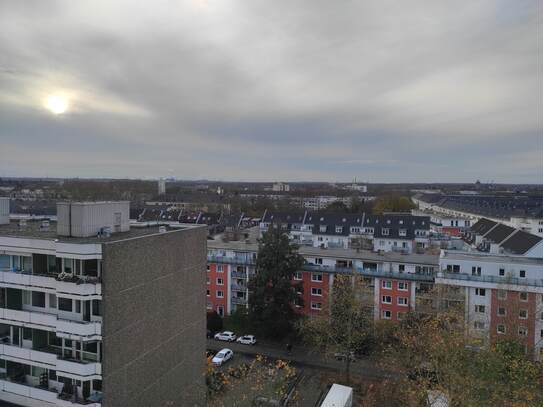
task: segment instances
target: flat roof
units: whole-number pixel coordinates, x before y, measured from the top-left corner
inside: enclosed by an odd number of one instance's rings
[[[345,249],[330,248],[326,249],[318,247],[300,246],[299,253],[305,256],[332,257],[342,259],[357,259],[374,262],[385,261],[402,263],[439,265],[439,255],[421,254],[414,253],[412,254],[404,254],[393,252],[385,252],[382,254],[367,250]],[[237,251],[254,252],[258,251],[258,244],[253,242],[247,243],[240,241],[235,241],[225,242],[213,240],[207,240],[208,249],[221,249]]]
[[[478,252],[472,252],[448,250],[444,250],[442,253],[441,258],[447,258],[459,260],[472,260],[482,262],[509,263],[529,264],[538,265],[543,265],[543,258],[535,258],[505,254],[489,254]]]
[[[25,227],[20,227],[18,221],[0,225],[0,237],[6,237],[43,240],[57,240],[63,243],[86,244],[111,242],[140,237],[159,233],[159,225],[146,225],[142,227],[136,227],[132,226],[129,231],[113,233],[108,237],[88,236],[90,237],[73,237],[57,235],[56,226],[56,222],[50,220],[50,227],[46,230],[41,230],[42,220],[27,220]],[[171,231],[187,229],[197,227],[205,227],[205,225],[185,225],[178,227],[173,227],[165,226],[167,231]]]

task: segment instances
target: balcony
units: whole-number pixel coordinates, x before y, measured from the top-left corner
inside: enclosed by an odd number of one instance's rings
[[[48,274],[44,275],[29,274],[28,272],[7,270],[3,269],[0,272],[0,285],[16,288],[21,288],[21,286],[30,287],[36,287],[55,290],[55,291],[74,295],[96,295],[100,296],[102,292],[100,280],[94,277],[80,277],[69,275]]]
[[[232,297],[232,303],[235,304],[242,305],[246,305],[247,303],[247,298],[245,297]]]
[[[452,273],[443,271],[438,273],[436,277],[439,279],[458,280],[495,284],[502,285],[527,286],[536,287],[543,287],[543,279],[533,279],[513,277],[506,276],[502,277],[496,276],[486,276],[484,275],[480,276],[463,273]]]
[[[96,321],[92,322],[78,321],[59,319],[56,314],[51,314],[36,312],[16,310],[4,308],[0,308],[0,322],[8,324],[12,324],[16,322],[24,324],[30,324],[42,329],[55,331],[59,337],[64,337],[69,338],[73,336],[90,337],[95,337],[100,340],[102,326],[101,322]]]
[[[25,348],[9,344],[0,344],[0,355],[7,357],[18,362],[32,365],[37,363],[50,365],[50,368],[62,373],[66,376],[81,380],[81,377],[97,376],[101,375],[101,363],[93,361],[78,360],[69,358],[65,358],[60,355],[59,349],[49,348],[45,348],[37,350]]]
[[[235,291],[245,291],[247,290],[247,286],[243,285],[235,284],[237,283],[232,283],[231,285],[231,289]]]
[[[247,279],[247,273],[245,272],[232,271],[231,274],[232,278],[236,278]]]
[[[36,400],[44,403],[39,405],[49,406],[72,407],[101,407],[101,403],[81,400],[77,401],[72,401],[60,399],[56,390],[33,386],[26,383],[12,381],[5,377],[0,378],[0,391],[2,395],[2,399],[10,402],[22,405],[38,405],[37,403],[29,404],[29,399]]]
[[[208,255],[207,258],[208,263],[221,263],[228,264],[251,265],[256,265],[256,259],[239,256],[232,257],[222,256]]]
[[[304,264],[301,270],[313,272],[331,272],[341,274],[350,274],[381,278],[399,279],[404,280],[422,281],[433,282],[435,276],[426,274],[406,273],[369,269],[365,269],[358,267],[348,268],[333,266],[308,264]]]

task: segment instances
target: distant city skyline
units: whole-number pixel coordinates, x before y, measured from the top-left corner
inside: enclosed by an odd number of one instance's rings
[[[343,3],[315,0],[303,2],[221,1],[152,2],[139,5],[123,0],[86,3],[69,1],[23,2],[6,0],[0,3],[0,36],[5,39],[0,44],[0,175],[21,177],[152,178],[168,177],[230,181],[303,181],[350,182],[355,177],[362,182],[451,182],[542,183],[543,166],[543,101],[537,89],[543,89],[543,2],[535,0],[424,1],[401,3],[381,0]]]

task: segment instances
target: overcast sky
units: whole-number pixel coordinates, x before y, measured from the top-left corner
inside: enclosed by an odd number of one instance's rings
[[[104,1],[0,0],[0,176],[158,177],[171,175],[185,179],[350,181],[353,177],[371,182],[434,181],[481,181],[543,183],[543,0],[311,1],[202,0],[198,1]],[[66,113],[55,115],[44,106],[51,95],[69,102]]]

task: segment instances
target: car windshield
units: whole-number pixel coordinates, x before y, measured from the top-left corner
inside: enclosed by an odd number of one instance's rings
[[[222,353],[219,353],[215,356],[218,358],[224,358],[225,354],[226,353],[220,352]]]

